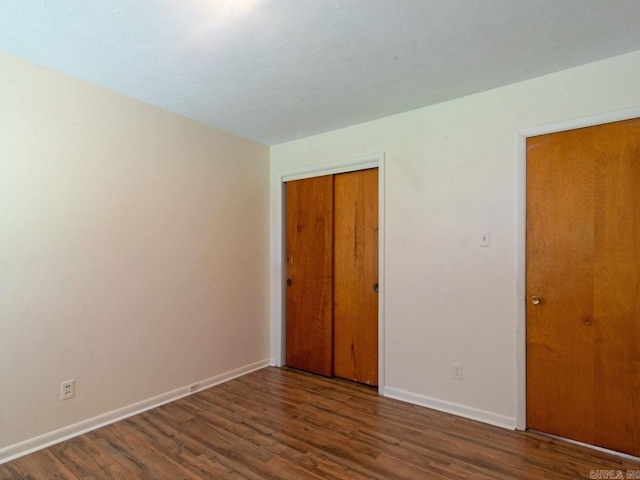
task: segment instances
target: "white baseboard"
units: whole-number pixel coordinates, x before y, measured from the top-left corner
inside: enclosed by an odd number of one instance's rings
[[[387,386],[385,387],[384,396],[429,408],[489,424],[511,430],[515,430],[515,418],[505,416],[471,407],[441,400],[417,394],[400,389]]]
[[[4,463],[99,428],[176,400],[199,392],[206,389],[271,365],[271,359],[266,359],[193,383],[198,383],[199,387],[195,392],[189,392],[189,385],[185,386],[124,407],[99,415],[45,434],[41,435],[7,447],[0,449],[0,464]]]

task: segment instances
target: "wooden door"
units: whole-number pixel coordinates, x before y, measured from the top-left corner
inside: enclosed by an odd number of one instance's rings
[[[332,321],[333,299],[333,177],[327,176],[286,182],[286,274],[287,278],[286,297],[286,364],[291,367],[331,377],[333,370],[333,328]]]
[[[334,187],[335,203],[334,238],[334,376],[372,385],[378,385],[378,300],[377,296],[378,270],[378,169],[372,169],[336,175]]]
[[[378,169],[372,169],[286,182],[286,364],[291,367],[328,376],[336,376],[372,385],[378,385],[378,292]]]
[[[639,456],[640,450],[640,119],[621,122],[529,138],[527,144],[527,423],[528,428]]]

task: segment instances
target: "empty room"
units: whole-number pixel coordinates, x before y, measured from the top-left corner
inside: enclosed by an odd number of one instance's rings
[[[513,479],[640,478],[640,2],[601,0],[31,0],[0,2],[0,479]]]

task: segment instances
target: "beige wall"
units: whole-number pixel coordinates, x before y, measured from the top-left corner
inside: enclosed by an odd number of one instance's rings
[[[190,383],[239,372],[261,364],[268,358],[268,147],[226,133],[0,53],[0,459],[73,431],[69,426],[105,414],[130,405],[182,393]],[[76,379],[76,398],[62,402],[59,398],[60,381]],[[60,432],[19,444],[62,427]]]
[[[522,258],[523,246],[521,201],[524,197],[523,174],[517,155],[519,129],[640,106],[640,51],[630,54],[410,112],[275,146],[271,150],[271,195],[272,239],[278,238],[275,211],[280,188],[274,180],[282,170],[325,163],[376,152],[386,153],[385,204],[386,237],[385,270],[385,394],[507,426],[515,426],[522,381],[522,334],[516,331],[523,325],[523,275]],[[281,268],[278,243],[272,241],[272,284],[278,286]],[[463,381],[452,379],[452,363],[463,363]],[[272,335],[279,336],[278,308],[272,308]],[[491,247],[480,247],[481,234],[488,229],[491,233]],[[276,305],[280,299],[274,294],[271,301]],[[271,351],[277,359],[277,349]]]

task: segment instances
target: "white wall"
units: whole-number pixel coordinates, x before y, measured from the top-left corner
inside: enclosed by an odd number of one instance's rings
[[[519,266],[524,249],[520,203],[523,196],[523,173],[517,161],[517,130],[640,105],[640,51],[437,105],[272,147],[271,152],[272,182],[278,171],[354,157],[373,152],[386,152],[385,197],[386,246],[385,261],[385,394],[507,426],[514,426],[522,377],[516,366],[522,337],[515,332],[522,320],[523,269]],[[272,302],[278,304],[277,286],[281,275],[280,255],[274,238],[279,235],[274,223],[279,187],[271,188],[272,248]],[[463,363],[464,380],[452,380],[453,362]],[[491,230],[491,247],[479,247],[481,233]],[[272,308],[272,330],[278,336],[279,321],[278,308]],[[278,351],[272,349],[272,356],[277,359]]]
[[[265,364],[269,356],[268,285],[268,148],[0,53],[0,461],[51,440],[112,417],[108,412],[121,413],[186,392],[185,385],[213,377],[219,379]],[[62,402],[59,398],[60,381],[76,379],[76,398]]]

